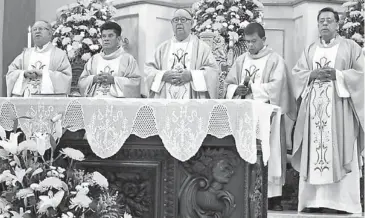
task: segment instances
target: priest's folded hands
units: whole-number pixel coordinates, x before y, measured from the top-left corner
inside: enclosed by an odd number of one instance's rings
[[[24,72],[24,76],[25,78],[34,79],[38,77],[41,77],[42,75],[42,71],[34,69],[30,70],[25,70]]]
[[[114,76],[110,74],[101,74],[94,76],[93,81],[93,83],[101,84],[99,83],[106,84],[113,84],[115,83],[114,78]]]
[[[184,69],[186,70],[175,71],[177,70],[169,70],[165,72],[162,78],[162,81],[178,86],[179,86],[183,85],[192,81],[192,78],[191,71]]]
[[[250,86],[240,85],[239,84],[235,92],[235,95],[244,96],[245,96],[250,93],[252,92]]]
[[[323,67],[325,68],[319,68],[312,71],[310,77],[309,82],[311,82],[313,80],[317,79],[321,81],[329,81],[336,80],[336,69],[327,67]]]

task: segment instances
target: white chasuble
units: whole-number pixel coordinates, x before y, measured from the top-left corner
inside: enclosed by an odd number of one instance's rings
[[[97,68],[97,73],[98,75],[103,74],[110,74],[114,76],[118,74],[120,62],[120,57],[119,57],[109,60],[104,59],[102,56],[98,55],[95,56],[99,59],[95,62],[98,63]],[[94,97],[99,98],[114,98],[110,93],[111,88],[113,88],[111,84],[100,83],[102,84],[97,84],[94,95]]]
[[[35,47],[31,53],[29,60],[29,63],[27,67],[27,70],[38,70],[42,71],[42,76],[34,79],[26,79],[26,86],[24,92],[24,97],[28,97],[32,95],[33,94],[53,94],[54,92],[53,86],[49,74],[49,68],[50,62],[51,50],[44,52],[39,52],[35,51]]]
[[[334,161],[333,157],[334,149],[337,146],[333,136],[336,132],[332,131],[336,125],[333,121],[333,98],[334,94],[344,98],[349,97],[349,93],[344,82],[342,71],[336,70],[336,80],[327,82],[315,81],[311,90],[309,102],[309,143],[308,180],[304,181],[303,177],[300,177],[298,197],[298,212],[307,207],[322,207],[355,213],[361,213],[359,182],[360,174],[359,167],[357,146],[354,146],[353,159],[351,166],[352,172],[347,174],[338,182],[334,184]],[[317,46],[313,58],[313,70],[325,66],[334,68],[339,45],[339,44],[330,47],[324,48]],[[307,87],[303,94],[304,96],[311,88]]]
[[[309,126],[310,142],[311,145],[309,151],[309,175],[308,179],[310,184],[327,184],[333,182],[333,164],[332,159],[333,155],[332,124],[332,102],[334,87],[334,81],[323,82],[319,80],[315,80],[313,84],[313,89],[311,90],[310,109],[310,122]],[[317,47],[313,59],[313,69],[316,69],[326,67],[334,68],[335,60],[337,55],[339,43],[335,46],[328,48]]]
[[[168,54],[168,69],[176,70],[177,71],[185,69],[191,70],[190,62],[191,64],[192,44],[189,36],[187,39],[181,42],[177,42],[176,40],[172,39],[171,46]],[[172,84],[166,82],[166,95],[167,99],[190,99],[191,93],[191,86],[189,82],[181,86],[176,86]]]
[[[264,70],[266,66],[269,55],[265,55],[265,56],[257,59],[253,59],[248,54],[243,64],[241,75],[241,79],[242,83],[238,85],[243,85],[244,81],[248,77],[251,85],[252,93],[245,96],[246,99],[252,99],[267,102],[269,99],[268,93],[258,84],[262,84],[262,76],[264,72]]]

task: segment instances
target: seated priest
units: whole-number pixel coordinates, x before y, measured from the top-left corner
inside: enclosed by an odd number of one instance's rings
[[[147,75],[146,80],[146,84],[150,98],[185,99],[217,98],[218,94],[218,84],[219,68],[209,46],[204,42],[200,40],[194,35],[190,34],[193,23],[191,12],[185,9],[177,9],[171,21],[174,33],[174,37],[162,43],[157,49],[152,59],[145,64],[145,71]]]
[[[281,107],[282,118],[281,123],[281,133],[278,148],[281,148],[281,160],[273,160],[274,156],[270,156],[269,167],[270,171],[270,163],[281,163],[281,177],[269,176],[268,194],[269,200],[269,210],[282,210],[281,202],[282,188],[285,181],[286,157],[286,148],[291,146],[291,140],[286,141],[285,139],[291,139],[292,128],[296,115],[295,100],[290,87],[290,74],[282,57],[265,44],[266,39],[265,35],[265,31],[262,25],[258,23],[251,23],[245,28],[244,33],[245,40],[247,44],[248,51],[237,58],[229,72],[225,80],[226,94],[226,99],[252,99],[279,106]],[[271,165],[271,167],[280,167]]]
[[[52,26],[46,21],[36,21],[32,28],[32,35],[35,47],[26,49],[18,56],[15,59],[10,65],[6,76],[7,96],[14,96],[19,97],[21,96],[28,97],[35,94],[66,94],[70,93],[72,74],[71,66],[65,51],[62,50],[51,44],[52,34]]]
[[[117,23],[109,21],[101,25],[102,48],[101,52],[91,57],[85,65],[84,70],[79,79],[78,85],[82,95],[87,97],[108,98],[141,98],[141,75],[136,61],[133,56],[127,53],[120,44],[122,29]]]

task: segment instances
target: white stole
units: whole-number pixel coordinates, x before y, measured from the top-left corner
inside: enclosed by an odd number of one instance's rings
[[[170,49],[168,52],[168,69],[183,69],[185,64],[186,69],[191,70],[191,65],[192,43],[189,36],[186,41],[178,42],[174,39],[172,39]],[[190,99],[191,93],[191,86],[189,82],[181,86],[176,86],[166,82],[166,99]]]
[[[332,139],[332,103],[334,87],[334,81],[324,82],[315,79],[311,92],[310,107],[309,111],[310,117],[309,126],[310,130],[309,132],[310,136],[309,161],[309,183],[315,185],[327,184],[333,182],[333,143],[335,143]],[[330,68],[334,68],[339,45],[338,44],[328,48],[324,48],[317,46],[313,58],[313,69],[322,68],[326,66]]]
[[[103,58],[100,54],[96,54],[98,55],[95,55],[97,66],[97,75],[103,74],[105,73],[110,74],[114,76],[118,75],[118,73],[120,65],[120,60],[121,56],[118,57],[113,59],[107,60]],[[97,84],[95,92],[94,97],[101,98],[110,98],[114,97],[110,94],[110,90],[114,88],[114,89],[118,90],[114,86],[116,85],[105,84],[101,83],[103,84]]]
[[[268,57],[271,55],[265,55],[264,57],[256,59],[252,59],[249,55],[247,55],[245,61],[244,61],[241,73],[241,84],[238,85],[243,85],[244,81],[246,77],[250,77],[250,81],[253,93],[245,96],[246,99],[253,99],[258,100],[263,102],[267,102],[269,100],[268,95],[265,90],[263,90],[259,85],[257,86],[254,85],[261,84],[262,78],[263,73],[267,63]]]
[[[18,95],[24,95],[24,97],[28,97],[34,94],[54,94],[54,89],[50,75],[49,66],[51,62],[51,56],[52,48],[45,52],[36,52],[36,48],[32,48],[29,58],[29,62],[26,68],[28,70],[32,70],[36,69],[42,71],[42,77],[30,80],[24,77],[24,72],[19,76],[14,86],[13,90],[13,94]],[[26,80],[25,88],[24,93],[19,93],[21,92],[24,80]],[[49,46],[45,45],[44,49]]]

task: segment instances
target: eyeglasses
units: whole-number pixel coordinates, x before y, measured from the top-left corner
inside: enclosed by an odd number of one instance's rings
[[[193,20],[188,18],[182,17],[176,17],[172,19],[173,24],[174,23],[178,23],[180,21],[182,23],[186,23],[188,21]]]
[[[327,24],[331,24],[336,20],[330,19],[321,19],[318,21],[320,24],[324,24],[325,20]]]
[[[31,31],[36,32],[38,29],[39,31],[50,30],[48,28],[40,27],[37,28],[37,27],[31,29],[33,30]]]

